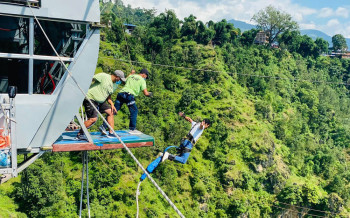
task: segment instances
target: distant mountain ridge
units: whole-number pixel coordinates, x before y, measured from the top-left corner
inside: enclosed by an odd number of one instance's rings
[[[313,39],[314,40],[317,38],[322,38],[327,41],[328,41],[330,46],[332,46],[332,37],[321,31],[312,29],[305,29],[300,31],[302,35],[307,35]],[[234,24],[235,27],[241,29],[242,32],[255,28],[256,28],[256,25],[254,25],[241,21],[232,19],[227,22]],[[350,38],[346,38],[346,41],[349,48],[350,46]]]
[[[330,46],[332,46],[332,37],[321,31],[312,29],[306,29],[304,30],[300,30],[301,34],[304,35],[308,35],[310,37],[314,40],[316,40],[318,38],[322,38],[327,41],[328,41]]]
[[[240,21],[232,19],[233,20],[229,20],[228,23],[230,23],[234,24],[235,27],[240,29],[243,32],[251,29],[256,28],[256,25],[254,25],[247,23],[243,21]]]

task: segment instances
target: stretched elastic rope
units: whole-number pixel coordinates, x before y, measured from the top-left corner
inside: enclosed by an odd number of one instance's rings
[[[82,93],[103,121],[118,139],[129,154],[137,164],[147,176],[152,183],[157,189],[173,208],[177,213],[180,217],[184,217],[184,215],[178,209],[175,205],[153,179],[134,155],[131,151],[125,144],[120,137],[110,125],[96,107],[87,96],[83,90],[80,86],[76,79],[75,79],[70,71],[64,63],[54,47],[51,42],[36,16],[33,11],[31,6],[28,4],[29,7],[32,13],[40,28],[51,47],[62,64],[65,68],[69,75]]]
[[[90,212],[90,206],[89,191],[89,172],[88,157],[88,151],[83,152],[85,153],[86,157],[86,183],[87,191],[86,189],[87,195],[87,200],[88,212],[88,216],[89,218],[91,217]]]
[[[140,186],[142,182],[141,180],[138,184],[136,192],[136,201],[137,211],[136,218],[140,217],[139,216],[139,208],[138,197],[141,193],[140,190]]]
[[[82,169],[82,173],[81,188],[80,204],[79,217],[80,218],[81,218],[82,212],[82,207],[83,197],[84,179],[85,163],[85,154],[83,151],[82,160],[82,165],[83,163]]]
[[[80,205],[79,218],[81,218],[82,210],[83,195],[84,191],[84,172],[86,169],[86,191],[87,199],[88,217],[90,218],[90,210],[89,193],[89,178],[88,161],[88,153],[87,151],[83,151],[82,154],[82,162],[83,166],[82,171],[81,191],[80,201]]]

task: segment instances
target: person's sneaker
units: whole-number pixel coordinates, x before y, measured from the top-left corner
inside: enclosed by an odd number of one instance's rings
[[[100,126],[99,125],[99,129],[101,133],[101,135],[108,135],[108,133],[103,124]]]
[[[88,141],[88,140],[85,134],[79,134],[78,136],[77,134],[77,139],[82,140]]]
[[[110,138],[116,138],[115,134],[113,133],[108,133],[107,137]]]
[[[169,153],[167,152],[165,152],[162,158],[162,162],[163,162],[168,159],[169,155]]]
[[[156,158],[164,156],[163,155],[163,153],[161,152],[160,151]]]
[[[143,133],[139,131],[135,129],[136,130],[129,130],[129,133],[132,134],[141,134]]]

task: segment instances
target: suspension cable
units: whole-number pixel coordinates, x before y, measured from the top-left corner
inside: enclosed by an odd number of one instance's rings
[[[103,121],[118,139],[129,154],[137,164],[147,176],[152,183],[167,201],[170,204],[180,217],[184,217],[184,216],[181,212],[169,198],[156,182],[153,179],[150,175],[134,155],[131,151],[126,145],[121,138],[109,124],[103,116],[92,102],[88,97],[68,68],[64,63],[54,47],[51,42],[36,16],[33,11],[28,1],[28,5],[30,9],[32,14],[37,22],[40,28],[51,47],[62,64],[70,76],[81,92],[82,93],[93,108],[101,118]]]
[[[299,214],[299,213],[303,213],[303,215],[309,215],[313,217],[324,218],[327,216],[321,216],[308,213],[304,212],[300,212],[300,211],[288,208],[285,208],[278,206],[272,204],[271,206],[276,208],[285,210],[295,212]]]
[[[137,61],[128,60],[115,58],[103,57],[98,57],[101,59],[112,59],[116,61],[123,62],[127,62],[125,63],[132,62],[138,64],[149,65],[161,67],[166,68],[178,69],[183,70],[199,71],[204,72],[225,73],[229,73],[224,71],[212,70],[202,69],[198,68],[184,67],[172,65],[160,64],[152,63]],[[241,76],[253,77],[277,79],[293,81],[306,82],[324,84],[330,84],[339,85],[350,86],[350,83],[334,82],[323,81],[317,80],[311,80],[295,78],[285,78],[277,76],[271,76],[254,74],[240,73],[234,73]]]
[[[336,215],[335,213],[328,211],[314,209],[300,206],[294,205],[289,204],[287,203],[276,201],[276,203],[282,204],[288,206],[292,206],[297,208],[304,209],[317,212],[324,213],[330,213],[334,215]]]

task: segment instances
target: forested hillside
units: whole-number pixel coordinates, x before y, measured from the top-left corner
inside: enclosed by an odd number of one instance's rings
[[[112,20],[112,28],[102,28],[99,60],[96,72],[110,72],[120,69],[128,74],[133,68],[137,71],[145,67],[152,73],[148,81],[148,90],[154,93],[153,99],[141,96],[136,99],[139,110],[137,129],[155,138],[156,147],[131,149],[145,167],[157,156],[158,152],[170,145],[178,145],[191,126],[176,114],[179,110],[196,120],[210,118],[214,123],[204,134],[193,150],[186,165],[170,161],[164,163],[151,175],[186,217],[277,217],[283,215],[291,217],[303,216],[350,217],[350,175],[347,164],[350,164],[349,148],[350,136],[350,95],[349,91],[350,61],[319,55],[326,49],[322,41],[303,36],[297,31],[285,33],[278,38],[280,48],[252,44],[258,30],[252,30],[243,33],[225,20],[205,24],[192,15],[181,21],[171,9],[156,16],[154,10],[134,9],[120,3],[103,5],[102,24]],[[81,152],[55,154],[47,153],[22,173],[20,177],[0,186],[0,217],[78,217],[81,175]],[[135,191],[141,172],[130,156],[123,150],[111,151],[90,151],[90,191],[91,211],[93,217],[136,217]],[[176,213],[147,179],[142,183],[140,199],[140,217],[177,217]],[[129,111],[125,106],[116,117],[116,129],[127,129]],[[131,35],[124,34],[123,23],[134,23],[137,27]]]

